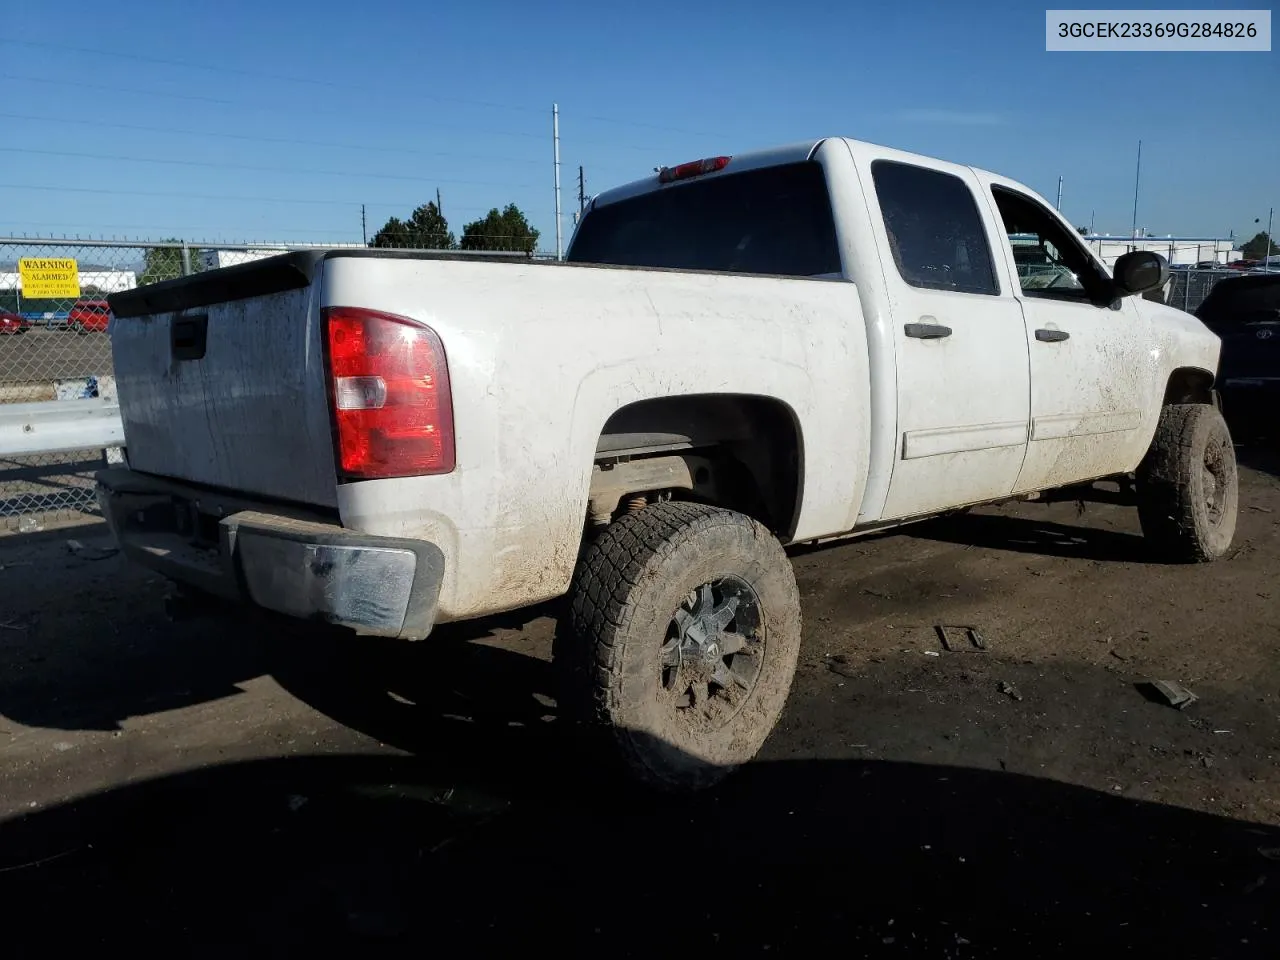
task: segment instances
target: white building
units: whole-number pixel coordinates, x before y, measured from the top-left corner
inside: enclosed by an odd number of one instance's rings
[[[1241,254],[1231,239],[1139,236],[1135,238],[1101,235],[1087,235],[1083,238],[1110,269],[1118,258],[1131,250],[1142,250],[1161,254],[1173,265],[1192,265],[1203,262],[1213,262],[1224,264],[1240,258]]]
[[[197,271],[203,271],[223,268],[287,253],[293,251],[309,249],[365,249],[363,244],[289,244],[276,247],[262,246],[223,248],[200,248],[198,262],[193,265]]]
[[[198,262],[192,265],[199,272],[223,268],[270,257],[288,252],[284,249],[256,249],[201,249],[199,253]]]

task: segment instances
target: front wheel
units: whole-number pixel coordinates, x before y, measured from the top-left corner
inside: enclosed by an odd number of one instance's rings
[[[686,502],[665,502],[625,516],[609,526],[588,549],[579,566],[556,640],[555,660],[562,687],[560,701],[563,712],[596,728],[631,777],[664,790],[688,790],[711,786],[757,753],[777,722],[788,696],[799,654],[801,627],[799,596],[792,568],[778,541],[757,521],[729,510]]]
[[[1161,553],[1173,559],[1190,562],[1204,562],[1219,559],[1229,551],[1235,531],[1238,509],[1238,478],[1236,458],[1230,432],[1220,412],[1213,405],[1181,404],[1164,406],[1151,448],[1136,474],[1136,488],[1142,532]]]
[[[76,321],[69,324],[69,329],[74,333],[78,335],[86,335],[87,331],[82,321]]]

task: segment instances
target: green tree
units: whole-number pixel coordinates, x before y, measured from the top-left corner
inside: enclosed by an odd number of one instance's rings
[[[1259,260],[1265,257],[1280,253],[1280,249],[1265,231],[1260,231],[1250,240],[1241,247],[1242,256],[1246,259],[1252,259]]]
[[[501,212],[495,207],[483,218],[472,222],[464,226],[460,246],[464,250],[491,251],[520,251],[531,254],[535,251],[540,234],[538,230],[531,227],[523,213],[513,204],[508,204]]]
[[[433,201],[415,209],[406,222],[392,216],[369,242],[369,247],[382,248],[445,250],[454,249],[456,245],[455,237],[449,230],[447,221]]]
[[[184,276],[183,261],[183,251],[179,246],[149,247],[144,254],[143,268],[137,279],[138,285],[151,284]],[[196,248],[188,248],[188,256],[191,272],[198,272],[201,268],[202,251]],[[178,244],[179,240],[171,239],[164,242]]]

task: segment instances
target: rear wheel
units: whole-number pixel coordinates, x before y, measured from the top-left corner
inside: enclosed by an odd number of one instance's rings
[[[78,335],[86,335],[87,331],[82,321],[74,321],[69,324],[69,329]]]
[[[661,789],[686,790],[711,786],[757,753],[778,720],[789,692],[799,653],[801,619],[798,593],[791,565],[777,540],[759,523],[742,514],[701,504],[668,501],[618,519],[589,547],[580,564],[555,644],[563,711],[595,728],[604,744],[631,777]]]
[[[1218,559],[1227,554],[1234,536],[1238,510],[1238,480],[1235,453],[1230,432],[1220,412],[1213,405],[1181,404],[1164,406],[1150,451],[1135,474],[1140,519],[1144,535],[1165,555],[1181,561],[1202,562]]]

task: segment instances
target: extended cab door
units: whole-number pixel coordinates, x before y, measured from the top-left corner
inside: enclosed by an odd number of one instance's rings
[[[1109,274],[1080,241],[1079,233],[1024,187],[983,174],[988,198],[1006,230],[1000,249],[1016,279],[1015,292],[1023,308],[1030,359],[1030,444],[1014,492],[1038,491],[1128,471],[1141,459],[1149,440],[1146,413],[1162,399],[1149,396],[1155,382],[1151,332],[1132,299],[1114,298]]]
[[[905,518],[1009,495],[1021,468],[1027,444],[1029,409],[1028,354],[1021,309],[1011,289],[1004,260],[994,253],[1001,238],[978,193],[980,185],[970,169],[947,164],[921,166],[906,154],[902,159],[869,158],[860,176],[873,187],[872,220],[890,305],[896,358],[897,448],[882,519]]]

